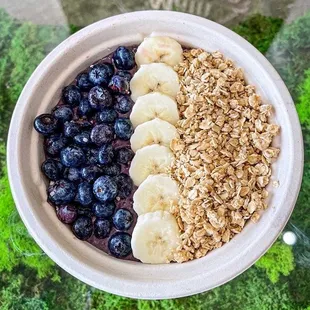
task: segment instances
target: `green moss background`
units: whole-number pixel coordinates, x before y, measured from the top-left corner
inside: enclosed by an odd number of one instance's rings
[[[86,309],[97,310],[152,310],[225,309],[229,310],[310,309],[310,242],[308,237],[310,233],[310,111],[310,12],[290,24],[284,24],[282,19],[253,15],[232,29],[250,42],[266,55],[281,75],[293,96],[302,125],[305,144],[305,166],[302,187],[295,210],[286,229],[294,231],[298,237],[298,243],[293,247],[284,244],[280,238],[264,256],[251,268],[235,279],[224,285],[211,291],[186,298],[158,301],[148,301],[128,299],[103,292],[90,287],[75,279],[56,266],[40,249],[28,234],[15,208],[9,186],[5,164],[5,142],[11,114],[20,93],[27,80],[35,68],[49,51],[73,32],[77,31],[78,27],[71,25],[70,27],[40,26],[29,23],[21,23],[13,19],[4,11],[0,9],[0,187],[0,310],[82,310]]]

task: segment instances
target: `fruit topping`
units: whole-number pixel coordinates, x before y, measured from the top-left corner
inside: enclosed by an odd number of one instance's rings
[[[98,218],[110,218],[113,214],[116,207],[114,202],[112,201],[108,201],[103,203],[99,202],[95,202],[92,207],[92,211],[94,215]]]
[[[139,46],[136,53],[135,58],[137,65],[140,66],[146,64],[159,62],[164,63],[172,67],[173,67],[181,62],[183,58],[183,50],[181,45],[175,40],[169,37],[155,36],[157,37],[149,37],[145,38],[143,42]]]
[[[79,216],[73,224],[72,226],[72,230],[74,234],[78,239],[83,240],[90,238],[93,232],[93,226],[91,217],[81,215],[83,216]]]
[[[144,263],[159,264],[170,262],[173,258],[173,254],[180,242],[180,234],[178,225],[174,216],[166,211],[158,211],[154,212],[148,213],[139,216],[136,225],[132,234],[132,243],[131,241],[133,255]]]
[[[112,91],[112,92],[126,95],[130,94],[130,86],[129,82],[127,78],[117,74],[112,77],[110,82],[108,86]]]
[[[49,186],[47,191],[49,200],[56,205],[59,205],[69,203],[75,198],[76,192],[76,186],[71,182],[67,180],[62,179],[55,182],[51,182]]]
[[[50,180],[55,181],[61,178],[61,175],[63,170],[63,166],[59,161],[52,159],[46,159],[42,164],[41,169],[45,176]]]
[[[114,132],[112,127],[106,124],[101,124],[94,126],[93,129],[92,128],[90,136],[92,142],[97,145],[100,146],[104,144],[112,142],[114,136]]]
[[[62,164],[67,167],[78,167],[85,163],[86,159],[85,155],[83,151],[80,147],[72,145],[62,149],[60,155],[60,159]]]
[[[118,116],[116,111],[114,109],[110,108],[105,108],[101,110],[103,111],[97,113],[96,116],[96,121],[99,123],[112,123],[116,120],[117,116]]]
[[[177,94],[180,89],[179,80],[177,73],[169,66],[165,64],[161,63],[151,63],[153,64],[142,65],[138,71],[134,75],[130,82],[131,98],[135,101],[141,96],[145,95],[152,92],[160,92],[166,95],[170,96],[174,98]]]
[[[52,157],[58,156],[61,150],[67,145],[68,141],[69,140],[65,137],[61,135],[54,135],[47,138],[46,137],[45,144],[45,152]]]
[[[116,229],[122,231],[127,230],[131,227],[133,220],[133,216],[129,210],[121,208],[117,210],[113,217],[113,224]]]
[[[109,250],[112,255],[119,258],[123,258],[127,256],[132,252],[131,245],[131,236],[127,233],[121,232],[117,232],[111,236],[109,240],[108,245]]]
[[[58,124],[57,120],[53,115],[49,114],[42,114],[35,118],[34,123],[34,127],[36,130],[36,131],[45,136],[48,136],[56,133],[58,128]]]
[[[62,96],[62,98],[65,104],[67,104],[73,107],[79,105],[81,99],[81,95],[80,90],[77,86],[73,85],[69,85],[63,89]]]
[[[88,95],[88,98],[91,108],[95,110],[103,110],[104,108],[111,107],[113,104],[113,99],[111,94],[109,90],[103,87],[99,86],[94,86],[90,91]]]
[[[120,96],[116,96],[116,102],[114,107],[117,112],[122,113],[124,114],[129,112],[132,108],[134,104],[134,103],[130,97],[128,96],[122,95],[118,95]]]
[[[123,46],[121,46],[117,48],[113,55],[113,61],[116,68],[123,70],[130,70],[134,68],[135,66],[135,58],[134,54],[131,49],[128,48]]]
[[[134,156],[134,153],[130,147],[121,147],[117,149],[116,150],[116,161],[121,164],[127,164],[131,161]]]
[[[89,91],[94,85],[89,79],[89,75],[86,73],[81,73],[77,78],[77,86],[81,89],[79,90],[85,91]]]
[[[98,162],[103,165],[110,164],[113,160],[114,156],[114,152],[113,148],[111,144],[105,144],[100,147],[98,155]]]
[[[113,179],[109,176],[100,176],[94,183],[93,188],[93,192],[95,196],[99,201],[103,202],[110,201],[115,199],[117,195],[117,185]]]
[[[115,122],[114,127],[115,133],[118,138],[124,140],[129,140],[131,136],[133,133],[133,127],[129,119],[125,118],[118,118]]]
[[[54,110],[53,114],[54,116],[59,122],[64,123],[71,120],[73,117],[73,113],[71,108],[67,106],[59,106]]]
[[[108,237],[111,230],[111,224],[109,220],[99,218],[94,221],[94,234],[96,238],[102,239]]]
[[[97,64],[92,66],[90,70],[88,75],[89,81],[95,85],[102,85],[107,86],[110,80],[114,73],[114,68],[111,64],[107,63],[102,63],[104,64]]]
[[[58,206],[56,208],[56,212],[58,219],[62,222],[66,224],[70,224],[74,222],[76,219],[78,215],[77,210],[75,206],[70,204],[66,204],[68,205],[64,205]]]

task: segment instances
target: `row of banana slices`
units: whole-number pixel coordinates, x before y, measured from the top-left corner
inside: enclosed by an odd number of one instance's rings
[[[131,121],[135,129],[130,141],[131,147],[135,154],[130,167],[129,173],[134,183],[138,188],[133,197],[133,208],[138,215],[138,219],[132,235],[132,244],[133,256],[145,263],[157,264],[170,262],[180,239],[180,232],[175,217],[169,213],[170,205],[177,203],[179,192],[177,183],[166,174],[173,160],[173,154],[170,149],[170,141],[178,136],[175,125],[179,119],[179,114],[175,98],[180,87],[178,76],[172,67],[181,62],[183,50],[178,42],[168,37],[148,37],[139,45],[135,57],[139,68],[133,77],[130,85],[133,99],[135,103],[130,116]]]

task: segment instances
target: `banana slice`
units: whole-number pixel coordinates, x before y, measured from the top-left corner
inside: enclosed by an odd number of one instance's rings
[[[138,71],[134,75],[130,82],[130,88],[132,93],[131,97],[133,101],[136,101],[139,96],[142,96],[154,91],[158,91],[174,98],[179,90],[180,88],[178,76],[176,72],[169,66],[165,64],[161,63],[154,63],[150,64],[142,65]]]
[[[137,151],[133,159],[129,170],[129,174],[135,185],[138,186],[151,174],[158,174],[165,173],[171,165],[173,158],[173,154],[169,148],[155,144],[154,145],[146,146],[141,149]]]
[[[144,123],[137,126],[130,140],[132,150],[135,152],[139,149],[143,148],[145,146],[155,144],[163,145],[169,147],[171,140],[178,137],[178,134],[176,128],[168,122],[156,118],[150,121]]]
[[[150,175],[146,178],[138,188],[133,197],[133,207],[137,214],[139,215],[150,212],[159,211],[157,210],[169,211],[171,206],[177,203],[179,195],[179,191],[177,183],[166,174],[160,174],[156,175]]]
[[[130,119],[134,127],[134,128],[143,123],[153,119],[158,118],[168,122],[174,125],[178,122],[179,118],[179,114],[176,102],[170,97],[166,95],[162,94],[158,92],[153,92],[140,97],[139,96],[133,107],[132,111],[130,115]]]
[[[139,46],[135,55],[135,59],[138,66],[145,64],[154,63],[165,63],[170,66],[174,66],[181,62],[183,58],[182,55],[183,51],[182,47],[178,42],[173,39],[169,37],[147,37]]]
[[[132,234],[131,244],[134,257],[140,260],[144,263],[156,264],[169,263],[173,258],[173,254],[180,242],[180,232],[176,220],[173,215],[166,211],[158,211],[154,212],[148,213],[139,216],[135,227]]]

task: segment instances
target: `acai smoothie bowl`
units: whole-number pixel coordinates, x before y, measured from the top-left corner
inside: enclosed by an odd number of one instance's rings
[[[302,136],[293,102],[283,82],[267,60],[250,44],[226,28],[210,21],[182,13],[151,11],[125,14],[106,19],[85,28],[62,43],[43,60],[26,85],[16,106],[11,124],[8,143],[8,162],[10,182],[18,210],[30,233],[45,252],[63,268],[81,280],[102,290],[129,297],[153,299],[181,297],[205,291],[228,281],[252,265],[271,245],[283,229],[293,209],[300,186],[303,162]]]

